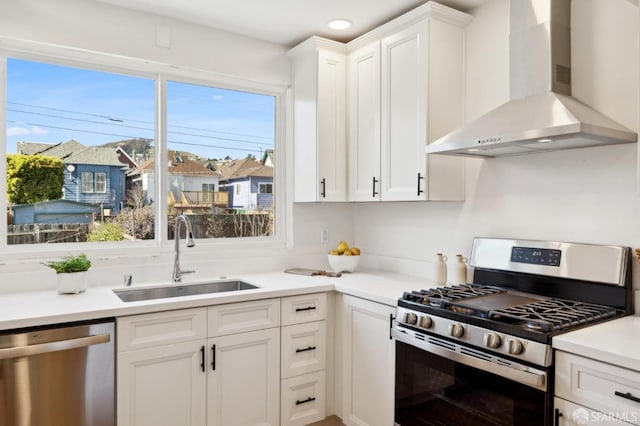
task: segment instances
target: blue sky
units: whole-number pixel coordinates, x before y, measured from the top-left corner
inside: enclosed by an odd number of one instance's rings
[[[15,153],[17,141],[56,143],[74,139],[87,146],[133,138],[154,139],[154,81],[142,78],[13,59],[7,61],[7,153]],[[259,158],[264,149],[273,148],[275,101],[272,96],[261,95],[169,81],[167,92],[168,130],[168,149],[188,151],[206,158],[244,158],[250,153]]]

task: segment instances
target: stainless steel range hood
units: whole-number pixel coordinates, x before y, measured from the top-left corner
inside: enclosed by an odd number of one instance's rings
[[[570,31],[571,0],[511,0],[510,23],[510,101],[439,139],[427,147],[427,153],[481,157],[495,157],[584,147],[637,142],[637,134],[571,96],[571,54]]]

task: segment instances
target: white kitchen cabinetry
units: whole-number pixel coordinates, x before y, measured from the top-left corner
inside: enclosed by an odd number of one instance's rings
[[[280,404],[280,299],[263,300],[118,318],[117,394],[119,426],[256,425],[278,425]]]
[[[296,296],[282,298],[281,359],[281,376],[282,380],[281,413],[283,426],[300,426],[322,420],[326,417],[326,371],[327,343],[326,318],[327,296],[324,292],[306,295]]]
[[[342,329],[342,383],[343,401],[342,408],[343,422],[348,425],[392,425],[394,417],[394,397],[395,343],[390,338],[390,316],[395,313],[395,308],[344,294],[341,305],[341,318],[338,324]]]
[[[206,389],[207,383],[204,362],[206,346],[206,309],[200,308],[117,318],[118,353],[117,358],[117,425],[122,426],[153,426],[204,425],[206,421]]]
[[[349,154],[348,191],[350,201],[464,200],[464,159],[425,154],[426,145],[463,124],[464,29],[471,16],[434,3],[428,3],[396,19],[348,44],[350,51],[349,57],[348,150]]]
[[[313,37],[288,52],[293,62],[294,167],[294,201],[300,202],[321,201],[346,201],[346,57],[344,45],[317,37]]]
[[[555,409],[559,425],[623,425],[627,424],[640,425],[640,371],[635,371],[560,351],[556,351],[555,378]]]

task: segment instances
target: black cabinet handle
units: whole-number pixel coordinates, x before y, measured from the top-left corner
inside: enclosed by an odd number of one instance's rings
[[[560,417],[564,416],[563,415],[559,410],[560,409],[555,409],[554,422],[554,426],[559,426]]]
[[[212,356],[211,366],[213,371],[215,371],[216,367],[216,346],[215,344],[211,346]]]
[[[313,401],[317,400],[316,399],[315,397],[310,397],[306,399],[301,401],[297,399],[295,404],[298,405],[306,403]]]
[[[296,308],[295,311],[298,312],[304,311],[315,310],[316,308],[316,306],[308,306],[310,307],[300,308]]]
[[[306,348],[300,349],[296,349],[296,353],[304,352],[314,350],[317,348],[314,346],[309,346]]]
[[[418,172],[417,177],[417,195],[420,196],[424,191],[425,190],[421,190],[421,180],[424,180],[424,176],[423,175],[422,177],[420,172]]]
[[[201,352],[201,368],[204,373],[205,371],[205,346],[202,346],[200,350]]]
[[[390,340],[392,340],[392,336],[391,332],[393,327],[393,320],[396,318],[392,315],[394,314],[389,314],[389,336]]]
[[[324,198],[326,197],[326,180],[324,177],[321,181],[321,197]]]
[[[376,184],[380,181],[374,176],[372,179],[372,197],[375,198],[378,193],[376,190]]]
[[[617,391],[616,391],[613,393],[617,396],[630,400],[635,402],[640,403],[640,397],[633,396],[630,392],[624,393]]]

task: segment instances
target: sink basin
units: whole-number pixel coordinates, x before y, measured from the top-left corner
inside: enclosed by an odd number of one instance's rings
[[[136,289],[124,289],[114,290],[114,293],[124,302],[140,301],[165,298],[178,297],[205,294],[256,289],[257,286],[238,280],[231,280],[227,281],[222,281],[200,284],[174,285]]]

